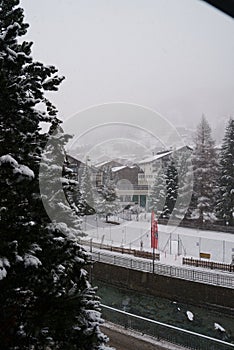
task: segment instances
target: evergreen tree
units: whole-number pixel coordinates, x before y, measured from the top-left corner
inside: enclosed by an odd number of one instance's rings
[[[149,197],[149,209],[154,211],[157,218],[162,217],[164,214],[164,210],[166,198],[166,176],[163,169],[161,167],[155,175],[155,180],[151,189]]]
[[[175,165],[177,170],[178,178],[178,182],[177,197],[175,205],[173,211],[173,220],[181,220],[184,218],[189,218],[191,214],[189,208],[189,206],[191,199],[193,188],[193,169],[191,159],[191,151],[186,150],[179,154],[175,154],[173,160],[174,158]]]
[[[220,218],[225,222],[223,223],[234,226],[234,120],[231,118],[228,123],[222,145],[220,156],[220,167],[219,188],[218,195],[217,204],[216,208],[219,219]]]
[[[165,205],[163,211],[164,216],[169,218],[173,210],[176,202],[178,189],[178,173],[173,159],[171,159],[170,162],[167,167],[166,174],[166,198]]]
[[[193,154],[194,178],[194,184],[193,203],[194,209],[198,208],[199,218],[201,225],[204,221],[205,217],[208,218],[214,210],[216,192],[217,190],[217,167],[218,167],[214,141],[211,135],[211,129],[207,121],[203,115],[201,121],[198,126],[196,134],[195,143],[195,148]]]
[[[106,223],[108,221],[108,217],[112,214],[117,214],[120,209],[119,200],[117,196],[116,189],[116,187],[112,176],[112,172],[110,167],[105,167],[103,170],[103,184],[96,197],[96,206],[97,212],[101,214],[105,214],[106,219]]]
[[[79,195],[77,205],[79,209],[80,214],[83,215],[90,215],[95,213],[94,204],[94,193],[93,186],[91,180],[91,175],[89,165],[88,167],[87,162],[83,167],[79,185]]]
[[[82,350],[105,349],[106,337],[99,331],[100,320],[99,301],[94,290],[89,283],[86,269],[91,265],[90,256],[77,242],[77,238],[81,234],[75,210],[70,208],[64,198],[61,185],[69,185],[68,179],[62,175],[63,156],[62,151],[67,137],[56,131],[60,123],[56,117],[56,108],[44,97],[47,90],[56,91],[58,86],[63,79],[57,76],[57,70],[52,66],[45,66],[38,62],[33,62],[31,55],[31,43],[25,42],[18,43],[18,38],[26,33],[28,25],[24,23],[23,10],[18,7],[19,0],[0,0],[0,162],[0,183],[1,187],[0,206],[1,223],[0,258],[0,339],[1,349],[7,350],[14,349],[78,349]],[[39,122],[47,122],[51,124],[50,133],[40,133]],[[41,183],[44,187],[41,197],[39,185],[39,169],[41,165]],[[36,108],[37,103],[45,104],[45,112],[40,111]],[[42,157],[46,144],[46,151]]]

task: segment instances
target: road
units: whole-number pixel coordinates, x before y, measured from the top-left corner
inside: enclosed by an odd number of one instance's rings
[[[141,334],[136,332],[130,331],[120,326],[114,325],[109,323],[102,326],[103,333],[107,335],[110,339],[108,345],[115,348],[117,350],[185,350],[185,348],[177,346],[173,344],[168,343],[164,341],[160,342],[150,337]]]

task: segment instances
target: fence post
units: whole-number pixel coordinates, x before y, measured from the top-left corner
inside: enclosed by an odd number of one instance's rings
[[[189,269],[189,274],[183,267],[179,267],[164,265],[159,263],[154,265],[154,270],[156,274],[159,271],[161,275],[181,278],[187,280],[196,281],[214,285],[232,288],[232,284],[234,279],[231,274],[227,275],[224,279],[222,274],[203,271],[204,272],[194,269]],[[116,255],[110,255],[98,251],[93,253],[97,262],[103,261],[108,264],[112,264],[122,266],[125,264],[130,267],[128,268],[139,270],[148,270],[151,274],[153,271],[152,259],[146,262],[139,261],[136,259],[126,258],[122,258],[120,254]],[[227,271],[234,271],[234,265],[227,265]],[[189,258],[188,261],[190,263],[193,261]],[[209,262],[203,261],[204,264]],[[196,259],[193,263],[196,263]],[[213,268],[216,266],[213,264]],[[101,258],[103,254],[103,259]],[[222,266],[223,269],[223,263]]]

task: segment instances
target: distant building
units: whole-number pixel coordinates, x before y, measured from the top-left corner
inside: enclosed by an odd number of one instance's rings
[[[143,160],[138,163],[143,172],[144,173],[139,173],[138,178],[138,184],[141,185],[147,185],[150,187],[152,186],[156,178],[158,169],[165,165],[168,161],[169,162],[172,151],[165,151],[147,158]]]
[[[128,166],[124,165],[112,168],[113,178],[116,184],[117,188],[117,193],[123,205],[127,203],[129,204],[133,204],[137,203],[142,206],[145,207],[147,191],[148,191],[148,185],[140,188],[138,184],[138,179],[139,173],[143,173],[139,166],[135,164],[136,165]]]
[[[179,155],[184,153],[185,152],[192,152],[192,148],[188,146],[184,146],[178,148],[174,150],[170,150],[159,152],[156,154],[143,160],[138,163],[143,172],[144,173],[139,173],[138,178],[138,184],[141,185],[147,185],[151,187],[155,181],[156,175],[157,177],[157,171],[161,168],[166,168],[173,155]]]
[[[95,168],[96,174],[96,187],[99,188],[102,186],[103,182],[103,177],[104,173],[108,167],[109,168],[113,169],[111,168],[115,167],[122,166],[122,164],[116,161],[112,160],[107,160],[109,161],[106,161],[96,164],[94,168]]]
[[[77,175],[77,179],[79,180],[82,173],[82,170],[86,164],[89,165],[91,176],[92,185],[98,189],[102,188],[104,175],[107,168],[111,169],[112,175],[117,188],[117,193],[123,205],[127,204],[133,204],[137,203],[143,207],[147,207],[149,193],[150,189],[154,182],[159,168],[166,167],[174,154],[182,154],[185,152],[192,152],[192,148],[188,146],[184,146],[173,150],[162,151],[135,164],[131,165],[121,164],[120,161],[112,160],[104,161],[94,166],[90,166],[89,160],[85,163],[68,154],[67,157],[68,167],[72,169]]]
[[[72,170],[72,171],[78,175],[78,171],[79,171],[83,168],[85,164],[81,161],[70,155],[66,154],[66,161],[68,168]]]
[[[85,163],[80,160],[79,160],[73,156],[67,154],[66,156],[66,160],[68,168],[72,170],[76,175],[77,177],[77,181],[80,181],[80,179],[82,175],[84,167],[87,165],[89,168],[90,169],[91,181],[95,187],[97,184],[97,176],[98,170],[94,167],[89,164],[89,159],[87,159],[86,163]]]

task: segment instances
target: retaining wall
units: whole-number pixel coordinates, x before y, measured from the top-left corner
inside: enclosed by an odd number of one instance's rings
[[[128,289],[147,294],[166,298],[180,302],[204,306],[217,306],[234,309],[234,289],[219,287],[221,286],[214,286],[196,282],[179,279],[131,269],[114,265],[107,264],[99,262],[96,262],[92,269],[92,277],[111,285],[126,289]]]

